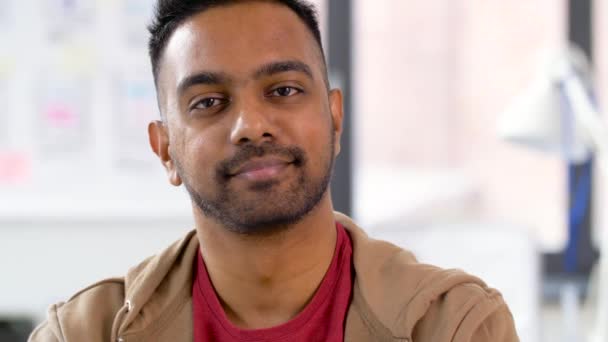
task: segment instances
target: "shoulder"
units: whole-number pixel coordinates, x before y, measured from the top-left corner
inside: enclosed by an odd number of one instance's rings
[[[418,262],[412,253],[388,242],[370,238],[349,218],[339,214],[335,217],[348,229],[353,243],[353,263],[355,271],[355,280],[353,302],[359,313],[373,331],[383,331],[388,335],[412,339],[416,341],[501,341],[517,341],[513,319],[507,305],[499,292],[487,286],[481,279],[456,269],[445,269]]]
[[[357,273],[354,297],[359,303],[359,308],[368,317],[372,317],[393,336],[399,336],[416,341],[437,341],[476,342],[487,341],[510,342],[518,340],[512,315],[500,292],[487,286],[482,280],[459,270],[441,268],[416,262],[408,252],[398,252],[378,265],[378,272],[363,271]]]
[[[487,341],[510,342],[518,341],[513,318],[511,313],[501,294],[496,290],[488,287],[484,284],[472,283],[463,283],[451,288],[441,295],[432,299],[430,303],[422,315],[413,323],[413,334],[414,340],[448,340],[458,342],[478,342]]]
[[[110,339],[109,332],[116,314],[124,304],[124,278],[109,278],[93,284],[79,291],[67,301],[51,305],[47,313],[47,320],[40,325],[32,332],[29,341],[65,341],[65,336],[76,337],[82,340],[101,341]]]
[[[112,330],[118,318],[123,318],[129,310],[127,302],[132,302],[134,298],[143,297],[148,297],[166,277],[175,282],[182,282],[191,272],[191,262],[194,254],[197,250],[198,242],[193,232],[189,232],[185,237],[172,244],[163,251],[144,260],[129,270],[125,277],[105,279],[82,289],[65,302],[61,302],[53,305],[49,308],[46,321],[36,328],[30,337],[30,341],[62,341],[66,340],[85,341],[106,341],[111,339]],[[185,254],[188,261],[182,263]],[[183,253],[187,249],[189,253]],[[144,304],[142,301],[138,307]]]

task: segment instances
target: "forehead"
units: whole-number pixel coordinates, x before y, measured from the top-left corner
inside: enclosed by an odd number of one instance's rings
[[[175,30],[166,47],[160,69],[161,82],[166,81],[173,83],[195,72],[206,71],[215,71],[233,74],[246,73],[262,64],[278,60],[299,60],[310,65],[317,73],[321,66],[320,52],[312,34],[300,18],[286,6],[271,2],[251,1],[211,8],[188,19]]]

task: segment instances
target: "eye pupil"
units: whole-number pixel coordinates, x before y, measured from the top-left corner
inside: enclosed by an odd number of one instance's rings
[[[287,87],[280,87],[282,88],[278,88],[277,91],[280,96],[288,96],[291,92],[291,88]]]
[[[213,106],[214,102],[215,104],[215,99],[211,98],[207,99],[206,98],[203,102],[204,107],[209,107]]]

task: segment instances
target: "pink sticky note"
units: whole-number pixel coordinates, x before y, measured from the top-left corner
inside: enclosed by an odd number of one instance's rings
[[[24,182],[30,177],[31,171],[31,166],[29,158],[28,158],[21,153],[13,152],[4,152],[0,151],[0,184],[15,184]]]
[[[76,114],[72,108],[65,104],[53,103],[49,104],[45,111],[46,117],[50,124],[56,127],[66,127],[64,128],[74,127],[76,124],[77,118]]]

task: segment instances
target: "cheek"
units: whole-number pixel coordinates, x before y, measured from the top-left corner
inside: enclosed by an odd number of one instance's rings
[[[187,173],[191,175],[192,181],[205,181],[215,175],[215,170],[219,161],[221,161],[221,156],[222,146],[214,136],[213,130],[207,130],[198,133],[190,132],[186,135],[184,143],[184,166],[188,168]]]
[[[305,151],[309,160],[309,164],[316,170],[322,168],[326,162],[326,158],[333,158],[333,151],[331,151],[331,120],[324,118],[318,118],[315,120],[308,120],[297,127],[298,140]]]

